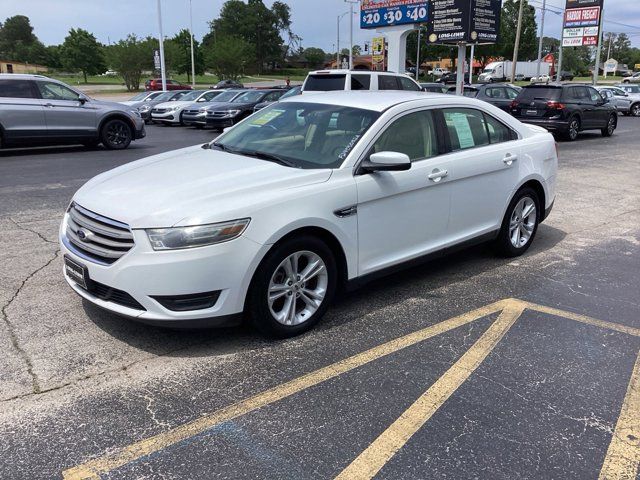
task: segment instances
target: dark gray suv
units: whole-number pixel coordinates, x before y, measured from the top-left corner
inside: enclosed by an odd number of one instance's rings
[[[138,111],[121,104],[95,100],[54,79],[39,75],[0,74],[0,147],[64,144],[82,144],[93,147],[101,143],[108,149],[123,149],[128,147],[132,140],[143,138],[146,134],[143,121]]]

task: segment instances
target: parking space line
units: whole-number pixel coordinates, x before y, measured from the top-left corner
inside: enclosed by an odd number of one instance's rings
[[[520,316],[526,307],[524,303],[518,302],[506,306],[497,319],[484,333],[467,352],[460,357],[457,361],[387,429],[345,469],[337,476],[335,480],[361,480],[373,478],[380,470],[431,417],[445,402],[469,377],[485,359]]]
[[[604,321],[579,314],[554,308],[527,302],[527,309],[576,321],[598,327],[616,331],[638,337],[640,337],[640,329],[631,327],[625,325]]]
[[[114,452],[92,460],[63,472],[63,479],[68,480],[78,480],[99,479],[101,475],[182,441],[197,435],[217,425],[241,416],[278,401],[386,356],[479,319],[507,308],[511,309],[524,307],[525,303],[515,299],[505,299],[452,318],[377,346],[282,384],[232,405],[228,406],[188,423],[146,439],[141,440]]]
[[[627,390],[620,414],[598,480],[636,480],[640,463],[640,353],[636,360],[633,372]]]

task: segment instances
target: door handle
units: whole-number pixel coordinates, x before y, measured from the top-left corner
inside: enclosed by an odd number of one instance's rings
[[[504,163],[508,166],[510,166],[519,159],[517,155],[508,154],[507,153],[503,159],[503,163]]]
[[[444,178],[449,175],[447,170],[437,170],[435,171],[434,171],[430,174],[428,176],[429,179],[435,182],[439,182],[442,178]]]
[[[50,103],[47,103],[43,106],[50,108],[54,107],[54,105]]]

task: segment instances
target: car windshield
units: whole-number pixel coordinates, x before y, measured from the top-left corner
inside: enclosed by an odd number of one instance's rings
[[[188,93],[187,93],[181,97],[180,98],[181,101],[194,101],[198,99],[205,91],[206,90],[195,90]]]
[[[284,94],[282,95],[281,99],[283,99],[288,98],[293,96],[298,95],[301,93],[301,88],[302,87],[298,86],[291,89]]]
[[[478,90],[469,89],[465,89],[463,93],[465,97],[473,98],[477,97],[478,93],[479,93]]]
[[[130,98],[130,101],[138,101],[143,100],[148,96],[150,95],[149,92],[142,92]]]
[[[483,73],[493,73],[494,71],[495,70],[491,68],[487,68],[483,70]]]
[[[218,102],[229,102],[232,100],[242,92],[238,92],[240,91],[227,90],[214,97],[213,101]]]
[[[161,102],[170,100],[175,94],[174,92],[165,92],[155,98],[157,101]]]
[[[212,144],[212,148],[219,148],[229,152],[247,155],[300,168],[315,169],[335,168],[340,166],[362,136],[381,114],[377,112],[355,108],[312,103],[292,102],[282,102],[263,109],[235,127]]]
[[[249,91],[240,95],[232,100],[232,103],[255,103],[259,101],[265,94],[264,92],[256,91]]]

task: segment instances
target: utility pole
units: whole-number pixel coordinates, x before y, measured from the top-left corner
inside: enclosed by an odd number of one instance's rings
[[[456,95],[463,95],[464,91],[464,66],[466,59],[466,43],[464,42],[458,44],[457,68],[456,85]]]
[[[415,77],[417,82],[419,80],[420,60],[420,55],[421,29],[421,25],[418,26],[417,47],[417,51],[416,68],[416,72]]]
[[[337,18],[337,44],[336,65],[336,69],[340,69],[340,20],[342,16],[343,15],[338,15]]]
[[[519,0],[520,5],[519,6],[519,11],[517,27],[515,42],[514,47],[513,63],[512,65],[511,80],[512,84],[515,80],[516,72],[516,66],[518,58],[518,53],[521,33],[522,25],[522,18],[523,14],[524,0]]]
[[[474,42],[471,46],[470,58],[469,65],[469,84],[473,84],[473,69],[475,50],[475,44]]]
[[[353,68],[353,23],[354,7],[353,7],[355,3],[360,4],[359,0],[355,1],[351,0],[346,0],[344,1],[350,4],[349,16],[350,20],[349,19],[350,31],[350,38],[349,61],[349,69],[352,70]]]
[[[196,83],[195,78],[195,72],[194,49],[193,29],[192,10],[192,0],[189,0],[190,22],[190,33],[191,55],[191,60],[192,82],[192,86],[195,90]]]
[[[609,60],[611,57],[611,47],[612,39],[613,35],[612,32],[609,32],[608,37],[608,50],[607,57],[605,61],[605,62]],[[603,71],[604,74],[604,78],[607,78],[607,73],[608,73],[606,68],[604,68]],[[615,77],[615,73],[614,71],[614,75]]]
[[[540,36],[539,40],[538,53],[538,60],[536,77],[539,77],[540,75],[542,57],[543,41],[544,31],[544,27],[546,8],[546,0],[543,0],[541,19]]]
[[[561,72],[562,68],[563,52],[562,40],[563,42],[562,36],[561,36],[559,48],[558,59],[558,69],[556,73],[557,74],[556,81],[560,82],[562,78]]]
[[[157,0],[158,17],[159,27],[159,39],[160,55],[161,71],[162,87],[163,91],[166,91],[166,73],[165,68],[164,45],[164,40],[162,22],[161,4],[161,0]]]
[[[595,67],[593,77],[593,85],[596,86],[597,84],[599,72],[600,64],[600,60],[602,44],[603,34],[603,29],[604,9],[602,9],[600,13],[601,17],[598,34],[598,42],[596,52]]]

